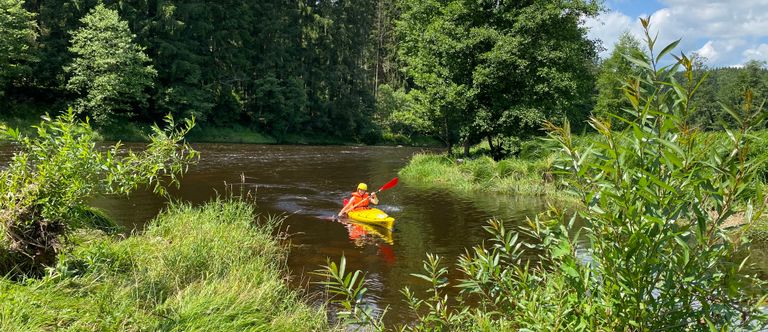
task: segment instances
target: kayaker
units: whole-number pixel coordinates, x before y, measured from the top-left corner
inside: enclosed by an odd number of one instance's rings
[[[369,195],[367,186],[365,183],[361,183],[357,186],[357,190],[355,192],[351,193],[351,197],[346,204],[338,214],[339,218],[345,214],[350,211],[359,209],[368,208],[369,202],[374,204],[378,204],[379,202],[378,198],[375,192]]]

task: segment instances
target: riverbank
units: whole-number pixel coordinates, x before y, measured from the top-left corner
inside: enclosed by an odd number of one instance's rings
[[[393,146],[399,145],[421,147],[442,147],[442,143],[430,137],[409,137],[385,135],[367,139],[369,142],[361,142],[351,137],[345,138],[331,136],[290,134],[278,139],[253,128],[236,124],[225,126],[216,126],[209,124],[198,124],[186,137],[189,142],[198,143],[226,143],[249,144],[278,144],[301,145],[357,145],[361,144]],[[105,127],[95,128],[101,141],[146,142],[147,138],[151,133],[151,126],[147,124],[141,124],[133,122],[123,122]],[[34,110],[30,110],[26,112],[15,112],[0,116],[0,126],[6,126],[10,128],[17,128],[24,134],[34,136],[35,132],[34,126],[40,123],[40,118],[44,113]]]
[[[398,174],[412,185],[434,188],[446,189],[461,194],[481,192],[505,195],[538,196],[557,203],[573,204],[578,200],[575,196],[558,187],[557,177],[553,169],[554,155],[547,155],[542,158],[527,160],[515,158],[505,159],[497,162],[486,156],[482,156],[472,159],[460,159],[449,157],[445,155],[425,154],[417,154],[411,160]]]
[[[0,331],[21,331],[61,329],[107,331],[177,330],[181,331],[204,330],[232,331],[243,330],[282,331],[312,331],[333,329],[327,322],[325,309],[307,305],[305,296],[286,286],[285,248],[271,235],[280,222],[272,218],[256,217],[252,206],[242,202],[213,202],[197,209],[183,204],[174,206],[158,216],[142,234],[123,239],[92,231],[73,235],[68,248],[45,277],[17,282],[0,277]]]

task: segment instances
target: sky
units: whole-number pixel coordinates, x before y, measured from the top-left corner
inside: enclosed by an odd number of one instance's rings
[[[687,54],[694,52],[707,58],[707,65],[711,67],[738,67],[750,60],[768,61],[768,0],[604,0],[606,11],[594,18],[587,19],[585,23],[590,29],[589,36],[593,39],[600,39],[605,50],[600,53],[601,58],[608,57],[618,37],[625,31],[629,31],[640,40],[644,40],[639,17],[651,17],[651,33],[658,33],[657,52],[674,40],[682,39],[675,53],[683,52]]]

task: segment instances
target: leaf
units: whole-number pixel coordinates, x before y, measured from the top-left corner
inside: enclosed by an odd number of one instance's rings
[[[650,64],[643,58],[636,58],[635,56],[631,55],[624,55],[625,59],[643,68],[645,68],[649,70],[653,70]]]

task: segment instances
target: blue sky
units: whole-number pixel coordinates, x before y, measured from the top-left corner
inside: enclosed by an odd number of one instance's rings
[[[768,0],[609,0],[603,0],[607,11],[595,18],[587,19],[586,24],[590,29],[589,36],[594,39],[600,39],[606,49],[600,56],[607,57],[621,32],[628,31],[641,39],[642,32],[638,17],[651,17],[651,32],[659,32],[658,42],[659,48],[679,38],[683,38],[676,52],[684,52],[688,54],[695,52],[705,57],[710,67],[740,66],[749,60],[768,61]]]

